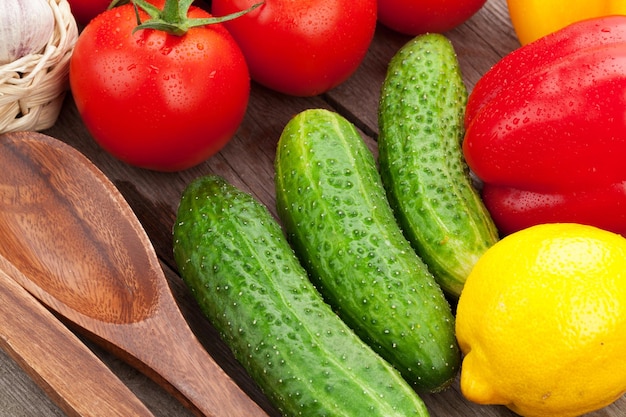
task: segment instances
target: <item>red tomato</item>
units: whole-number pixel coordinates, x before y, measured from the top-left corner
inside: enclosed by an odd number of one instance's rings
[[[378,20],[384,25],[398,32],[410,35],[416,35],[430,32],[440,33],[450,30],[463,23],[471,17],[485,4],[487,0],[378,0]]]
[[[346,80],[358,68],[370,45],[376,26],[376,0],[265,0],[264,4],[255,10],[241,17],[224,23],[238,42],[247,60],[252,79],[272,89],[295,96],[313,96],[331,89]],[[212,0],[212,13],[216,16],[222,16],[249,8],[260,0]]]
[[[159,30],[145,29],[131,33],[136,26],[135,11],[131,5],[125,5],[100,14],[87,25],[77,41],[70,64],[70,86],[79,112],[86,126],[96,141],[106,150],[121,160],[136,166],[162,171],[182,170],[200,163],[219,151],[233,136],[245,115],[250,91],[250,78],[243,54],[225,28],[218,24],[192,28],[183,36],[175,36]],[[192,6],[189,12],[189,17],[209,17],[207,12]],[[144,13],[140,13],[143,22],[147,17]]]
[[[77,22],[83,26],[88,24],[90,20],[107,9],[111,2],[111,0],[68,0],[71,11]]]

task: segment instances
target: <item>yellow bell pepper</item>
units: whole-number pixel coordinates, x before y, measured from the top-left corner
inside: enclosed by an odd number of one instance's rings
[[[577,21],[597,17],[613,15],[626,15],[626,0],[508,0],[509,13],[513,27],[521,44],[524,45]]]

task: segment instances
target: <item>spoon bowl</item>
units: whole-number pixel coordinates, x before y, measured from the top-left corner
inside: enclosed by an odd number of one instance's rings
[[[82,154],[65,143],[39,133],[19,132],[0,136],[0,232],[0,254],[23,273],[20,284],[47,306],[84,330],[98,342],[161,384],[198,415],[213,416],[267,416],[265,412],[237,386],[217,364],[196,338],[179,310],[150,240],[130,207],[110,180]]]
[[[21,273],[11,266],[3,257],[0,271],[0,315],[2,322],[0,329],[0,348],[19,364],[22,368],[59,407],[70,417],[105,417],[116,416],[155,417],[150,411],[112,371],[44,306],[16,282]]]

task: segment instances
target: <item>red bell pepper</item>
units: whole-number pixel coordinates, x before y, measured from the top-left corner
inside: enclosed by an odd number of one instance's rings
[[[500,61],[479,80],[468,99],[465,123],[466,133],[463,145],[464,154],[469,167],[484,184],[483,195],[485,203],[501,233],[507,234],[534,224],[567,221],[593,225],[626,235],[626,16],[612,16],[581,21],[515,50]]]

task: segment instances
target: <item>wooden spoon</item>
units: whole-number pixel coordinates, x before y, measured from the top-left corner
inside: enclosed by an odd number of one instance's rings
[[[123,416],[149,417],[154,416],[112,371],[45,307],[10,277],[19,275],[19,271],[13,269],[0,271],[0,315],[2,319],[0,327],[0,346],[40,387],[69,417],[100,417]]]
[[[0,253],[27,277],[20,284],[47,306],[88,332],[95,340],[162,385],[199,416],[268,416],[265,412],[237,386],[231,378],[219,367],[193,334],[177,306],[153,247],[140,223],[120,193],[104,174],[79,152],[65,143],[39,133],[21,132],[0,135]]]

